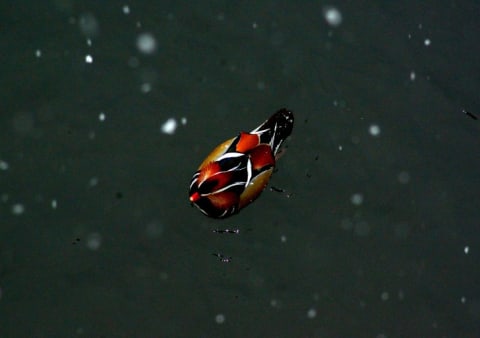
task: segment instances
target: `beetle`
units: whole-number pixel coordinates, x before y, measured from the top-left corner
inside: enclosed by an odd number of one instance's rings
[[[225,218],[235,214],[255,200],[265,188],[273,172],[281,146],[292,131],[295,117],[291,111],[284,108],[279,110],[259,126],[250,132],[240,132],[238,136],[229,139],[217,146],[205,159],[200,165],[191,180],[189,190],[189,201],[208,217],[218,218]]]

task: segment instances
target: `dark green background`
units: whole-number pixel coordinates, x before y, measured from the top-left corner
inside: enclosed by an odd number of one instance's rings
[[[3,1],[0,10],[1,27],[0,190],[0,337],[480,337],[479,207],[480,123],[461,112],[464,108],[480,116],[479,6],[477,1],[388,2],[254,1]],[[259,200],[227,221],[210,220],[188,204],[187,188],[193,171],[214,146],[244,130],[251,130],[283,106],[295,111],[296,126],[271,184],[287,190],[291,196],[266,190]],[[151,32],[158,44],[154,55],[144,55],[135,47],[138,35]],[[323,8],[332,4],[342,12],[343,23],[331,28],[323,19]],[[188,119],[172,136],[161,133],[160,127],[169,117]],[[98,24],[93,35],[80,29],[85,18]],[[240,235],[214,234],[216,228],[240,228]],[[219,252],[234,258],[227,265],[211,254]],[[356,207],[350,200],[353,194],[362,193],[363,203]],[[367,132],[373,123],[382,129],[377,138]],[[16,204],[24,205],[24,212],[17,216],[12,210]],[[94,238],[102,239],[97,250],[88,248]],[[151,92],[142,93],[141,84],[151,83]],[[398,181],[401,174],[410,176],[406,185]],[[93,55],[93,64],[85,63],[86,54]],[[214,319],[220,314],[226,319],[221,325]],[[121,10],[129,4],[129,16]]]

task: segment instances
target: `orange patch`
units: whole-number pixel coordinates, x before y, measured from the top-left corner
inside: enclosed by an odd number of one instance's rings
[[[209,195],[208,198],[213,205],[218,209],[223,210],[225,210],[233,206],[233,205],[237,205],[239,199],[238,195],[232,192],[226,191],[215,194]]]
[[[249,151],[255,147],[259,144],[259,136],[255,134],[251,134],[243,132],[241,132],[239,138],[240,138],[236,146],[236,151],[241,153],[245,153]]]

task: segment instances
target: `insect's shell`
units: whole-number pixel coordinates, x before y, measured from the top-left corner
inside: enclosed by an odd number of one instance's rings
[[[230,139],[217,146],[205,159],[201,164],[191,180],[189,192],[190,200],[198,209],[208,216],[216,218],[224,218],[234,214],[257,198],[265,188],[272,174],[275,163],[275,156],[278,152],[283,142],[291,133],[293,126],[293,113],[285,109],[281,109],[258,127],[249,133],[242,132],[236,137]]]

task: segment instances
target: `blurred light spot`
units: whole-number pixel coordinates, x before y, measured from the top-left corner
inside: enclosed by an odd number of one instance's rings
[[[58,200],[54,199],[51,201],[51,205],[52,209],[56,209],[57,207],[57,201]]]
[[[25,212],[25,208],[23,204],[17,203],[13,205],[12,206],[11,210],[14,215],[20,215],[24,213]]]
[[[171,135],[174,134],[177,127],[177,123],[175,119],[174,118],[170,118],[161,126],[161,130],[163,133]]]
[[[386,292],[382,292],[381,296],[381,300],[383,301],[387,301],[389,298],[389,293],[385,291]]]
[[[327,23],[331,26],[335,27],[339,26],[342,22],[342,15],[340,11],[334,7],[325,7],[323,11],[324,17]]]
[[[371,124],[373,125],[370,125],[369,130],[370,135],[374,136],[375,137],[379,136],[380,135],[380,131],[381,131],[379,126],[375,124]]]
[[[462,304],[465,304],[466,302],[466,297],[462,296],[461,299],[460,298]]]
[[[410,74],[410,80],[413,81],[416,79],[416,73],[413,71],[411,71]]]
[[[361,205],[362,204],[364,199],[362,194],[358,193],[356,193],[352,195],[350,201],[351,199],[351,203],[357,206]]]
[[[33,117],[31,113],[19,113],[13,117],[13,127],[16,132],[21,133],[28,133],[33,129],[34,125],[34,121]]]
[[[98,117],[99,121],[103,122],[104,120],[105,122],[106,117],[105,113],[101,112]]]
[[[122,8],[123,13],[126,15],[130,14],[130,9],[128,5],[124,5]]]
[[[408,172],[404,171],[403,171],[399,173],[397,178],[400,183],[403,184],[407,184],[410,180],[410,176]]]
[[[80,30],[86,37],[94,37],[98,35],[99,31],[99,26],[97,20],[93,14],[89,13],[86,13],[81,15],[78,21]]]
[[[86,42],[88,46],[92,46],[92,40],[89,38],[87,38]]]
[[[465,246],[464,249],[464,253],[467,254],[469,253],[469,246]]]
[[[338,148],[339,151],[342,151],[343,150],[343,146],[341,145],[339,145]]]
[[[217,314],[215,317],[215,322],[218,324],[223,324],[225,322],[226,318],[224,314]]]
[[[307,312],[307,318],[312,319],[316,317],[317,313],[316,309],[312,308],[310,308]]]
[[[182,117],[181,119],[181,123],[182,125],[186,125],[187,123],[187,118],[186,117]]]
[[[141,33],[137,38],[137,47],[141,53],[146,54],[151,54],[155,52],[157,47],[157,45],[155,37],[150,33]]]
[[[147,93],[151,91],[152,87],[150,83],[143,83],[140,88],[141,92],[143,93]]]
[[[287,237],[284,235],[283,234],[280,238],[282,243],[285,243],[287,241]]]
[[[366,221],[363,221],[356,223],[354,229],[355,234],[361,237],[364,237],[369,235],[370,231],[370,226]]]
[[[85,57],[85,62],[90,64],[91,63],[93,62],[93,58],[92,56],[87,54]]]
[[[431,44],[431,40],[427,38],[424,42],[425,46],[430,46]]]
[[[95,232],[88,235],[86,241],[86,247],[91,250],[94,251],[98,250],[101,246],[102,242],[101,234]]]
[[[92,187],[96,186],[97,185],[99,181],[97,177],[93,177],[91,178],[90,178],[89,182],[89,186]]]
[[[7,170],[9,169],[9,165],[6,161],[0,160],[0,170]]]
[[[278,300],[276,299],[272,299],[270,302],[271,307],[275,307],[274,308],[278,307]]]
[[[38,58],[40,58],[42,55],[42,51],[39,49],[38,48],[35,52],[35,56]]]
[[[252,23],[252,28],[255,29],[257,29],[258,28],[258,24],[255,22]]]

